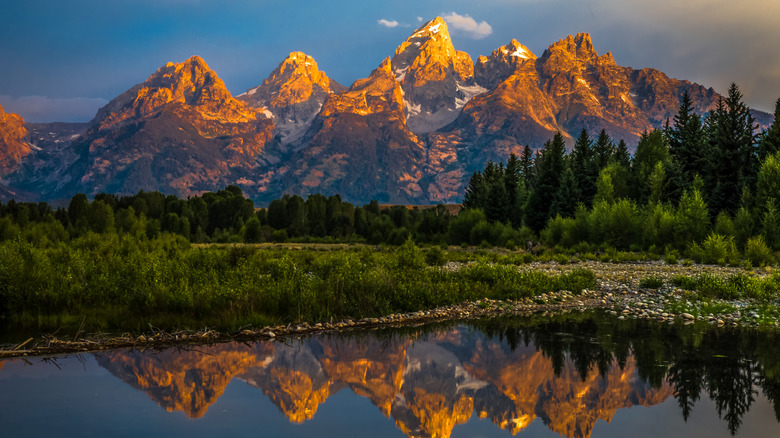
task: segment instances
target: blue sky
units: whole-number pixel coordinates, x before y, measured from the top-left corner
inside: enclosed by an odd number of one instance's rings
[[[424,20],[446,14],[455,46],[476,58],[515,38],[540,56],[547,46],[571,33],[590,32],[597,52],[612,51],[618,64],[637,68],[654,67],[680,79],[688,79],[725,93],[731,81],[738,83],[749,106],[771,112],[780,93],[780,0],[685,0],[638,1],[634,0],[418,0],[414,1],[240,0],[119,0],[20,1],[0,0],[0,102],[8,112],[18,112],[30,121],[88,121],[102,104],[143,80],[168,61],[180,62],[195,54],[204,58],[235,95],[259,84],[289,52],[300,50],[314,57],[328,75],[345,85],[367,75]]]

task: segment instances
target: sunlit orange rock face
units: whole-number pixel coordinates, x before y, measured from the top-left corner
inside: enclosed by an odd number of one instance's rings
[[[321,364],[307,346],[297,345],[289,348],[277,348],[274,356],[262,364],[246,371],[240,378],[249,384],[260,389],[287,417],[291,422],[300,423],[313,417],[316,413],[319,406],[334,392],[333,383],[326,375]]]
[[[470,56],[464,52],[456,51],[452,43],[446,22],[442,18],[438,17],[421,26],[397,48],[392,59],[392,69],[396,80],[401,84],[404,94],[409,128],[416,133],[430,132],[448,124],[456,118],[459,110],[471,97],[487,90],[476,85],[474,78],[474,67]]]
[[[59,193],[83,192],[89,194],[101,192],[135,193],[139,190],[159,190],[181,196],[222,188],[251,173],[257,166],[255,158],[273,137],[273,122],[259,109],[252,108],[232,97],[222,81],[199,57],[193,57],[179,64],[170,63],[161,68],[142,83],[124,93],[99,110],[84,138],[70,146],[65,156],[73,158],[66,168],[53,173]]]
[[[595,136],[602,128],[616,141],[624,138],[632,149],[642,132],[661,125],[678,111],[680,95],[686,90],[700,115],[713,108],[721,96],[711,88],[672,78],[650,67],[638,70],[618,65],[611,53],[598,54],[588,34],[571,35],[552,44],[539,56],[515,39],[476,60],[454,47],[446,22],[439,16],[416,29],[368,77],[355,81],[348,90],[326,75],[311,56],[292,51],[262,83],[233,98],[215,72],[198,56],[177,64],[171,62],[100,109],[87,132],[55,138],[57,145],[42,152],[14,139],[25,138],[16,121],[0,128],[0,172],[9,187],[0,185],[0,198],[26,193],[41,194],[41,199],[63,199],[78,193],[135,193],[139,190],[156,190],[184,196],[236,184],[258,204],[267,204],[285,194],[338,194],[355,205],[374,201],[399,204],[461,203],[469,177],[489,161],[505,162],[511,154],[519,154],[525,145],[537,150],[557,132],[561,132],[570,148],[583,128]],[[771,115],[756,111],[756,119],[765,126],[771,123]]]
[[[386,59],[368,78],[356,81],[345,93],[329,95],[309,130],[301,140],[306,146],[280,165],[278,185],[289,193],[305,194],[315,192],[327,195],[339,194],[358,203],[371,201],[365,194],[371,193],[375,199],[396,203],[406,203],[424,196],[420,186],[425,156],[425,144],[407,128],[402,90],[392,73],[390,59]]]
[[[597,420],[610,421],[618,409],[638,405],[649,406],[657,404],[673,395],[673,388],[666,382],[660,389],[651,389],[648,384],[641,382],[637,374],[636,363],[632,357],[622,370],[615,361],[603,378],[596,367],[591,368],[584,379],[569,359],[565,362],[560,375],[556,377],[551,359],[533,348],[520,347],[513,351],[509,351],[499,345],[478,342],[470,359],[464,362],[464,367],[474,378],[489,382],[516,405],[513,411],[493,411],[489,409],[479,412],[480,417],[489,417],[497,425],[508,430],[514,434],[524,429],[538,416],[552,430],[569,438],[589,437]]]
[[[22,117],[17,114],[5,112],[2,106],[0,106],[0,176],[3,176],[16,168],[23,157],[27,156],[31,151],[30,145],[24,140],[28,133],[24,125],[24,121]]]
[[[189,418],[200,418],[205,414],[210,405],[216,402],[232,379],[257,364],[273,353],[273,344],[258,344],[254,349],[238,343],[232,343],[199,348],[193,351],[170,349],[154,354],[138,351],[115,351],[96,355],[97,362],[127,384],[146,393],[150,398],[169,411],[181,411]]]
[[[475,414],[514,434],[522,431],[538,417],[551,430],[569,438],[589,438],[597,420],[610,421],[618,409],[639,405],[649,406],[663,402],[674,393],[668,382],[655,390],[639,379],[635,360],[630,358],[622,369],[614,362],[603,377],[594,366],[583,379],[570,359],[564,360],[560,375],[556,375],[551,359],[532,346],[520,346],[512,351],[506,344],[456,329],[432,335],[422,339],[320,337],[287,345],[260,342],[251,347],[236,343],[205,347],[205,353],[170,350],[155,354],[132,351],[98,354],[98,363],[170,411],[181,411],[193,418],[202,417],[235,377],[261,390],[291,422],[298,423],[313,419],[322,403],[341,389],[350,388],[356,395],[368,398],[384,415],[393,419],[397,427],[410,437],[449,437],[456,426],[467,422]]]
[[[273,115],[276,126],[276,134],[280,136],[282,142],[292,142],[298,139],[312,122],[330,93],[342,93],[346,88],[328,77],[323,71],[319,70],[317,63],[312,57],[300,52],[293,52],[258,86],[250,89],[236,97],[252,107],[266,109]]]
[[[356,394],[368,398],[384,415],[390,417],[392,405],[404,382],[403,375],[406,358],[406,350],[411,341],[394,340],[387,342],[381,342],[376,339],[367,339],[361,340],[337,338],[331,341],[321,343],[322,349],[320,361],[325,372],[331,381],[336,381],[348,385]]]

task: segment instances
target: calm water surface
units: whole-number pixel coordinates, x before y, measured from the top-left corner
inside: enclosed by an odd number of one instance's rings
[[[780,352],[777,335],[607,319],[587,314],[553,319],[505,319],[370,332],[321,335],[283,342],[232,343],[157,351],[121,350],[48,359],[34,358],[0,361],[0,423],[2,436],[131,436],[218,436],[287,437],[301,436],[456,437],[520,436],[525,437],[773,437],[780,436]]]

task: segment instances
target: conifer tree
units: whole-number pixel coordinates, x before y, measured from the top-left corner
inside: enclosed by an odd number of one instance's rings
[[[522,162],[515,154],[511,154],[506,166],[504,176],[504,187],[505,185],[508,201],[507,216],[503,221],[509,220],[513,226],[518,227],[522,224],[522,202],[524,202],[522,194],[520,192],[525,190],[522,172]]]
[[[613,160],[615,153],[615,146],[610,137],[606,132],[605,129],[602,129],[594,145],[594,150],[598,164],[600,170],[605,168]]]
[[[707,120],[707,131],[713,165],[708,185],[711,189],[710,202],[711,214],[716,215],[721,211],[735,212],[739,204],[743,186],[752,187],[758,168],[757,154],[755,148],[755,136],[754,131],[757,127],[749,110],[742,100],[742,95],[736,84],[732,83],[727,98],[720,100],[716,109],[711,112]]]
[[[592,143],[586,129],[582,129],[580,135],[577,139],[571,154],[571,167],[576,183],[580,191],[580,197],[579,201],[587,206],[591,205],[596,192],[596,182],[599,173],[599,169]]]
[[[631,157],[626,144],[625,140],[621,139],[615,151],[613,161],[617,163],[623,167],[629,169],[631,162]]]
[[[462,204],[463,209],[475,209],[482,208],[487,197],[487,187],[484,181],[482,173],[479,171],[475,171],[472,175],[467,186]]]
[[[762,161],[768,156],[777,153],[780,149],[780,98],[777,99],[774,115],[774,122],[760,137],[758,149],[758,158]]]
[[[526,145],[523,150],[523,154],[520,163],[521,172],[526,188],[530,188],[532,185],[532,178],[534,163],[533,152],[530,147],[531,146]]]
[[[674,119],[674,127],[667,126],[665,130],[669,145],[669,151],[672,158],[679,165],[681,173],[680,178],[684,188],[690,185],[696,173],[702,174],[708,171],[706,134],[700,117],[694,112],[690,96],[686,90],[682,96],[678,112]]]
[[[536,159],[537,179],[534,183],[534,187],[529,197],[525,211],[526,224],[536,231],[540,231],[546,224],[550,216],[550,206],[552,202],[552,195],[556,193],[560,185],[560,180],[565,168],[565,143],[561,133],[557,132],[553,138],[545,143],[541,156]]]
[[[559,187],[553,199],[550,209],[550,218],[559,215],[563,217],[573,217],[578,205],[580,201],[581,195],[571,168],[568,165],[560,181]]]

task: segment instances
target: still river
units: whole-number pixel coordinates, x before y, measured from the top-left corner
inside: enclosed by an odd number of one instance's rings
[[[0,361],[0,436],[39,437],[79,436],[110,437],[165,436],[306,437],[479,437],[516,435],[522,437],[780,437],[780,334],[618,320],[587,312],[583,314],[497,319],[312,336],[296,339],[172,348],[161,351],[119,350],[51,358],[25,358]]]

